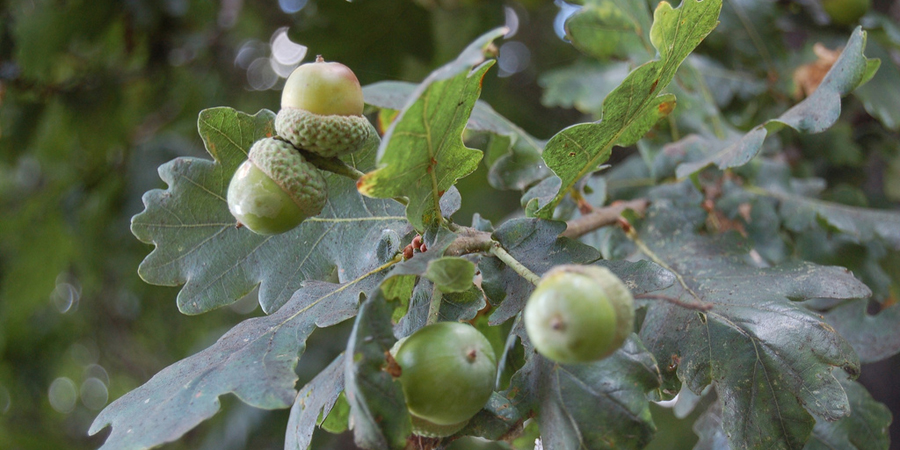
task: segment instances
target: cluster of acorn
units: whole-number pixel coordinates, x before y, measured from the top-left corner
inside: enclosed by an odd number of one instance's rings
[[[319,56],[315,62],[299,66],[289,77],[283,92],[281,108],[275,119],[276,137],[262,139],[254,143],[245,162],[235,172],[228,189],[227,198],[229,209],[240,224],[259,234],[279,234],[292,229],[308,218],[320,214],[327,200],[326,183],[319,169],[303,155],[327,158],[339,157],[357,151],[376,131],[362,114],[364,105],[360,84],[351,70],[340,63],[327,63]],[[440,322],[425,327],[398,342],[391,352],[400,368],[399,376],[415,434],[431,437],[449,436],[463,428],[475,414],[483,408],[493,392],[498,369],[495,353],[488,339],[471,325],[457,322]],[[545,274],[526,304],[523,320],[530,340],[537,352],[552,360],[566,364],[592,362],[607,357],[624,344],[634,326],[633,296],[622,281],[608,270],[597,266],[564,265],[556,267]],[[408,260],[416,250],[427,251],[420,235],[403,252]]]
[[[291,230],[307,218],[320,214],[327,200],[325,179],[317,167],[303,156],[303,152],[326,158],[338,157],[357,151],[375,131],[363,114],[364,102],[360,84],[354,73],[343,64],[326,61],[319,55],[315,62],[301,65],[288,77],[282,94],[281,107],[275,119],[276,137],[264,138],[254,143],[248,154],[248,159],[236,171],[230,183],[227,194],[228,209],[241,225],[257,233],[267,235],[278,234]]]
[[[452,435],[464,427],[475,414],[483,408],[494,390],[497,371],[496,357],[489,341],[476,329],[468,324],[451,322],[440,322],[425,327],[408,337],[399,341],[391,351],[401,369],[400,380],[412,420],[413,432],[421,436],[440,437]],[[529,339],[538,352],[549,359],[565,364],[594,362],[607,357],[621,347],[632,331],[634,320],[633,297],[626,285],[608,269],[597,266],[564,265],[555,267],[545,274],[527,302],[524,312],[524,322]]]

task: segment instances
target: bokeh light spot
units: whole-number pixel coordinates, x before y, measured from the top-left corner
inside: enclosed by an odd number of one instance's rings
[[[307,47],[291,41],[287,34],[288,27],[279,28],[272,36],[271,45],[273,58],[279,63],[283,65],[294,65],[299,63],[306,55],[307,51]]]
[[[273,69],[268,58],[256,58],[250,65],[247,70],[247,78],[251,88],[255,90],[266,90],[272,88],[277,82],[279,78],[277,73]]]
[[[308,2],[308,0],[279,0],[279,6],[283,12],[289,14],[293,14],[298,12],[304,8]]]
[[[78,394],[75,383],[70,379],[66,377],[61,377],[54,380],[51,384],[48,391],[49,400],[52,407],[58,412],[67,414],[73,411],[77,400]]]
[[[508,76],[522,71],[526,69],[530,63],[530,50],[523,43],[516,41],[510,41],[505,43],[500,47],[498,59],[498,64],[500,71],[500,77]]]
[[[82,404],[89,409],[95,411],[99,410],[106,406],[108,399],[108,390],[106,385],[102,380],[93,377],[85,379],[80,388],[80,393]]]
[[[576,12],[580,10],[580,6],[567,3],[562,0],[555,0],[555,4],[560,8],[560,10],[554,20],[554,30],[559,38],[567,42],[565,27],[565,23],[568,18]]]

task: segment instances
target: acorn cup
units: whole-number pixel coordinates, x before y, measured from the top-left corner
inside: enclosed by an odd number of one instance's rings
[[[240,224],[259,234],[266,235],[280,234],[293,229],[306,219],[319,214],[323,209],[327,199],[325,179],[316,167],[309,163],[291,144],[275,138],[264,138],[253,144],[248,156],[248,160],[241,164],[231,180],[227,193],[227,200],[230,211]]]
[[[327,158],[341,156],[357,151],[375,131],[369,121],[363,116],[364,102],[360,84],[354,73],[345,65],[334,62],[326,62],[320,55],[315,62],[301,65],[294,70],[287,80],[282,95],[281,109],[274,120],[276,133],[297,147]]]

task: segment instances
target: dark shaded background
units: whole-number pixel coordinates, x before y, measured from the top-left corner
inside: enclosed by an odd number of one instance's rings
[[[483,97],[498,111],[541,139],[570,124],[590,118],[574,110],[542,107],[539,75],[577,60],[579,53],[554,33],[554,22],[561,7],[550,1],[436,0],[358,0],[352,3],[336,0],[146,0],[5,1],[0,12],[0,356],[0,449],[95,448],[101,445],[108,430],[89,438],[85,430],[106,403],[143,383],[160,369],[207,346],[240,320],[260,313],[252,296],[232,306],[193,318],[181,315],[174,304],[178,288],[147,285],[137,276],[137,266],[151,249],[129,233],[129,218],[143,209],[140,199],[145,190],[164,187],[156,173],[157,166],[178,156],[206,156],[196,129],[197,113],[204,108],[226,105],[247,112],[278,108],[281,84],[293,61],[295,42],[308,46],[307,62],[317,53],[352,66],[363,85],[381,80],[419,81],[436,67],[455,57],[473,38],[516,17],[520,28],[510,39],[527,47],[530,62],[499,75],[495,68],[485,80]],[[222,399],[222,412],[168,448],[203,449],[282,449],[287,411],[259,412],[230,397]],[[518,207],[518,193],[491,191],[483,168],[460,184],[464,201],[461,222],[476,211],[496,222]],[[314,332],[300,368],[301,385],[342,349],[348,326]],[[893,374],[900,373],[900,357],[864,367],[861,378],[876,398],[900,413],[900,389]],[[655,408],[662,437],[652,444],[653,449],[690,448],[696,439],[690,429],[693,417],[679,422],[664,408]],[[313,448],[349,448],[347,437],[333,438],[319,435]],[[896,2],[879,1],[877,8],[900,15]],[[778,2],[798,15],[788,2]],[[895,426],[893,442],[900,442]]]

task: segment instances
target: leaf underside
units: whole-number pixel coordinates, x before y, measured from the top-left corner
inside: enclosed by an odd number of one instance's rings
[[[344,379],[343,375],[345,363],[342,354],[325,368],[311,381],[299,391],[291,411],[287,427],[285,439],[285,450],[307,450],[311,443],[313,431],[318,422],[320,415],[325,418],[334,406],[344,388]]]
[[[244,228],[236,228],[225,198],[231,176],[256,140],[273,134],[272,112],[262,111],[252,116],[227,108],[214,108],[200,112],[199,129],[207,149],[216,161],[193,158],[179,158],[160,167],[160,177],[169,185],[168,189],[148,191],[144,197],[145,210],[132,219],[132,231],[139,239],[157,246],[139,266],[139,274],[149,283],[174,286],[184,284],[177,298],[178,308],[185,314],[198,314],[233,303],[259,285],[260,304],[265,312],[272,313],[285,303],[304,281],[312,279],[346,281],[356,279],[372,266],[380,251],[396,251],[400,240],[409,230],[401,205],[391,200],[370,199],[359,195],[353,181],[330,173],[325,174],[328,187],[328,201],[322,214],[307,220],[293,230],[277,236],[260,236]],[[375,150],[370,148],[346,157],[347,162],[363,170],[372,167]]]
[[[275,314],[245,320],[230,330],[211,346],[162,370],[146,383],[113,402],[98,415],[88,432],[93,435],[110,424],[113,429],[102,449],[142,449],[173,441],[219,410],[219,396],[231,393],[249,405],[264,409],[286,408],[292,405],[297,394],[295,387],[297,376],[294,370],[305,347],[306,340],[315,328],[335,325],[356,315],[360,296],[378,286],[385,275],[378,267],[358,279],[340,285],[316,281],[308,282]]]

